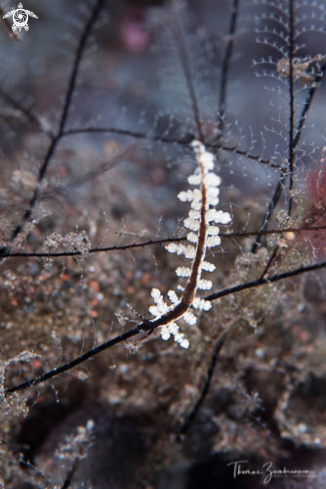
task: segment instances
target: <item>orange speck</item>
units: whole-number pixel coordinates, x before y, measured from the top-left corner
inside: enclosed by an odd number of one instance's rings
[[[114,140],[108,140],[110,141],[106,141],[106,142],[104,145],[104,149],[106,153],[106,154],[111,155],[116,153],[119,148],[119,144]]]
[[[38,359],[36,359],[31,363],[34,368],[40,368],[42,366],[42,362]]]
[[[89,287],[93,289],[94,291],[99,292],[100,288],[99,283],[97,281],[93,280],[92,279],[89,283]]]
[[[307,332],[306,331],[302,331],[300,334],[300,338],[301,342],[305,343],[309,340],[309,336]]]
[[[131,271],[129,271],[126,275],[125,279],[126,283],[130,283],[133,278],[133,272]]]
[[[141,284],[143,285],[147,285],[149,283],[150,279],[150,278],[149,274],[145,273],[144,273],[141,278]]]

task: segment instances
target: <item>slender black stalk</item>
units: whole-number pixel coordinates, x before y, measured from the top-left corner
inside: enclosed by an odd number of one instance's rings
[[[239,0],[233,0],[232,10],[230,22],[225,51],[222,63],[221,76],[220,90],[218,108],[218,113],[219,119],[218,126],[221,132],[222,132],[223,119],[225,114],[226,100],[227,90],[229,78],[230,63],[233,52],[234,44],[234,35],[237,27],[237,23],[239,7]]]
[[[214,349],[206,376],[206,379],[201,393],[197,401],[185,420],[180,431],[180,435],[183,435],[187,433],[193,422],[205,399],[209,391],[213,375],[218,358],[220,352],[224,344],[229,331],[225,331],[220,337]]]
[[[189,143],[196,137],[193,135],[189,135],[182,139],[173,139],[168,137],[147,133],[111,127],[83,127],[85,128],[69,129],[64,132],[63,137],[67,137],[72,135],[85,134],[83,133],[89,134],[96,133],[94,134],[110,133],[124,136],[128,136],[136,139],[143,140],[147,140],[155,142],[160,142],[170,144],[177,144],[189,148]]]
[[[78,467],[79,460],[78,458],[74,460],[74,461],[71,468],[68,473],[65,481],[61,488],[62,489],[67,489],[71,486],[72,480]]]
[[[86,24],[81,36],[77,50],[71,75],[66,96],[61,118],[60,122],[59,131],[60,136],[63,135],[66,124],[68,117],[72,99],[75,89],[80,65],[86,45],[88,39],[90,35],[95,22],[99,14],[105,0],[97,0],[91,14],[90,18]]]
[[[91,248],[88,252],[88,254],[103,252],[118,251],[122,251],[132,249],[142,248],[147,246],[170,243],[171,242],[185,241],[186,237],[174,238],[170,238],[154,240],[146,241],[147,242],[134,243],[126,245],[120,245],[105,247]],[[3,256],[5,258],[20,258],[24,257],[47,258],[53,258],[64,257],[79,256],[83,254],[79,251],[65,251],[61,252],[54,252],[18,253],[10,253]]]
[[[295,81],[294,76],[294,67],[295,45],[295,9],[294,0],[289,0],[289,23],[290,27],[289,40],[289,80],[288,78],[289,86],[289,137],[288,160],[289,186],[289,193],[288,216],[290,217],[292,213],[293,201],[293,194],[292,196],[294,180],[295,150],[294,142],[295,134],[295,106],[294,85]]]
[[[175,9],[173,13],[175,18],[172,24],[172,33],[174,37],[179,53],[181,64],[184,74],[190,99],[197,130],[198,134],[196,138],[205,144],[205,140],[203,131],[199,105],[193,81],[193,77],[190,62],[187,48],[183,33],[183,29],[182,25],[180,21],[178,12]]]
[[[34,125],[51,139],[55,138],[51,131],[45,130],[44,126],[38,118],[29,110],[25,108],[16,101],[11,95],[6,93],[3,89],[0,88],[0,96],[9,104],[23,115]]]
[[[279,246],[277,245],[274,249],[260,277],[260,278],[264,278],[266,274],[267,274],[269,270],[276,258],[277,254],[279,250]]]
[[[190,134],[181,139],[171,139],[173,138],[157,135],[153,135],[150,133],[146,133],[116,128],[100,127],[83,127],[85,128],[70,129],[65,131],[62,137],[67,137],[82,134],[102,134],[109,133],[121,135],[147,141],[160,142],[165,144],[178,145],[189,148],[189,143],[195,139],[195,136]],[[249,159],[268,166],[272,168],[279,168],[279,165],[272,163],[272,161],[261,158],[259,155],[253,155],[244,150],[240,150],[235,146],[230,147],[220,142],[216,142],[214,143],[207,143],[206,147],[211,150],[221,150],[243,156]]]
[[[133,337],[143,331],[151,331],[165,323],[163,316],[154,322],[149,322],[145,321],[140,323],[135,327],[126,332],[115,337],[103,343],[72,360],[37,377],[16,385],[5,390],[5,395],[7,395],[30,388],[66,372],[83,363],[87,360],[94,357],[103,351],[108,349]],[[205,300],[213,301],[225,296],[246,290],[255,288],[262,285],[276,282],[312,271],[319,270],[326,267],[326,261],[301,267],[296,269],[266,277],[263,277],[253,281],[240,284],[206,296]]]
[[[103,4],[104,0],[97,0],[94,8],[81,36],[76,53],[72,71],[68,86],[59,126],[57,134],[51,138],[51,142],[44,158],[43,162],[40,167],[36,186],[28,207],[24,213],[21,220],[12,233],[11,237],[11,241],[14,241],[23,230],[27,222],[31,218],[34,207],[38,201],[42,184],[44,180],[51,160],[59,143],[63,136],[65,127],[68,117],[72,99],[75,89],[80,65],[89,35]],[[0,251],[0,258],[8,250],[3,248]]]
[[[293,192],[293,177],[295,158],[295,150],[300,141],[305,124],[306,118],[312,104],[316,91],[318,87],[317,82],[324,75],[326,68],[325,62],[321,65],[320,70],[314,77],[314,82],[308,92],[301,113],[296,130],[295,129],[295,108],[293,64],[295,44],[295,28],[294,5],[294,0],[290,0],[289,11],[290,31],[289,56],[289,91],[290,103],[289,114],[290,112],[289,121],[290,126],[289,135],[288,167],[281,170],[280,177],[266,212],[263,218],[261,227],[251,250],[254,254],[256,252],[264,232],[267,228],[274,211],[282,194],[284,186],[284,180],[288,174],[290,176],[289,191],[290,191],[288,211],[289,217],[292,213],[293,201],[292,190]]]
[[[315,94],[318,87],[317,79],[323,77],[325,73],[326,67],[326,61],[320,65],[320,71],[319,75],[316,75],[314,82],[309,90],[305,101],[303,107],[298,124],[295,135],[293,144],[295,149],[300,141],[302,133],[306,119],[307,114],[310,108]]]
[[[261,241],[261,239],[265,233],[274,210],[281,196],[283,187],[283,179],[285,174],[284,170],[281,170],[281,175],[278,182],[272,197],[268,205],[267,210],[264,216],[263,221],[255,240],[252,246],[251,250],[252,254],[256,252]]]
[[[28,220],[31,218],[33,210],[38,200],[42,184],[46,174],[49,164],[57,146],[59,141],[60,137],[56,136],[51,142],[44,159],[43,163],[40,168],[38,178],[34,192],[30,201],[29,206],[25,211],[21,220],[14,230],[11,237],[11,241],[14,241],[17,237],[23,230]],[[0,257],[3,256],[2,250],[0,250]]]
[[[136,335],[141,331],[148,330],[148,326],[144,323],[140,323],[136,327],[101,344],[69,362],[51,370],[37,377],[10,388],[5,391],[6,395],[10,394],[30,388],[70,370],[103,351],[119,343],[123,342]]]
[[[87,252],[90,254],[105,252],[130,250],[131,249],[143,248],[149,246],[161,245],[173,242],[179,242],[186,241],[187,237],[169,237],[171,238],[166,238],[154,240],[150,240],[143,242],[138,242],[125,245],[117,245],[106,247],[96,247],[92,248]],[[3,254],[2,258],[50,258],[67,257],[80,256],[83,254],[79,251],[69,251],[47,252],[11,252],[9,251]],[[271,229],[263,232],[264,235],[291,233],[313,232],[321,230],[326,230],[326,225],[317,226],[296,228]],[[257,235],[257,231],[252,231],[250,232],[234,232],[220,233],[220,237],[229,239],[238,238],[250,238]]]
[[[266,277],[266,276],[255,280],[237,285],[212,294],[206,297],[206,300],[212,301],[231,294],[263,285],[276,282],[302,274],[307,272],[314,271],[321,269],[326,267],[326,261],[301,267],[296,269],[281,273]]]

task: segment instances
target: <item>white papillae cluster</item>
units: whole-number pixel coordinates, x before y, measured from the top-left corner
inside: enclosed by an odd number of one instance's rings
[[[198,166],[194,173],[188,177],[188,183],[195,188],[179,193],[178,197],[181,202],[190,202],[190,209],[188,215],[184,220],[184,225],[188,230],[187,239],[188,243],[169,243],[166,247],[168,252],[183,256],[192,262],[189,266],[181,266],[176,269],[177,277],[187,279],[185,286],[178,285],[177,289],[180,295],[174,290],[170,290],[167,295],[169,303],[165,301],[159,289],[153,288],[151,294],[155,303],[148,311],[154,316],[154,321],[167,314],[167,323],[159,326],[162,339],[167,341],[172,337],[181,347],[188,349],[190,345],[184,334],[180,332],[177,322],[182,318],[188,325],[196,325],[197,318],[189,309],[208,311],[212,306],[211,302],[197,296],[198,290],[207,291],[211,289],[214,284],[209,280],[202,277],[203,272],[213,272],[216,268],[214,264],[205,260],[206,250],[221,245],[219,234],[220,230],[217,224],[227,225],[231,220],[229,212],[224,212],[215,208],[219,201],[219,188],[221,181],[220,177],[213,172],[215,160],[214,155],[208,151],[202,143],[194,140],[191,144],[195,152]],[[177,307],[182,301],[186,302],[184,292],[188,281],[193,285],[193,299],[188,306],[187,311],[175,319],[169,321],[168,313]],[[195,264],[197,256],[200,258],[199,265]],[[203,193],[205,193],[205,210],[203,203]]]

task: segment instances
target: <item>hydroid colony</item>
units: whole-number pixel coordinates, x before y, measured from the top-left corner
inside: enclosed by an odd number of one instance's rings
[[[165,301],[159,289],[153,288],[151,294],[156,304],[150,307],[149,312],[155,317],[152,321],[154,327],[159,326],[162,340],[168,340],[172,337],[182,348],[189,348],[189,341],[184,334],[180,332],[177,322],[181,319],[189,325],[194,325],[197,321],[195,314],[189,309],[209,311],[211,307],[210,302],[197,295],[198,290],[206,291],[211,289],[213,283],[209,280],[202,277],[203,273],[209,273],[215,270],[215,265],[206,260],[207,249],[219,246],[221,242],[219,235],[220,230],[217,224],[228,224],[231,220],[231,214],[215,209],[219,202],[219,195],[221,179],[214,171],[215,156],[206,149],[202,143],[195,140],[191,144],[194,149],[198,166],[193,174],[188,177],[188,183],[195,188],[183,191],[177,196],[181,202],[190,202],[190,209],[187,217],[184,221],[184,225],[189,231],[187,235],[188,244],[178,243],[169,243],[166,247],[167,251],[181,255],[191,261],[191,265],[178,267],[176,273],[178,277],[188,279],[184,286],[178,284],[177,291],[170,289],[167,295],[170,305]]]

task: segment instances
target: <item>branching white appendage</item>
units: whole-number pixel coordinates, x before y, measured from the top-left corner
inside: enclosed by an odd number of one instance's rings
[[[181,192],[177,197],[183,202],[191,202],[188,216],[184,221],[184,226],[188,229],[187,240],[189,244],[177,243],[169,243],[166,247],[167,251],[181,255],[191,261],[191,267],[183,266],[176,268],[177,277],[188,279],[184,287],[179,285],[178,290],[182,292],[180,298],[175,290],[171,290],[167,293],[170,304],[165,301],[159,289],[153,288],[151,294],[155,303],[148,311],[155,317],[150,323],[160,328],[162,340],[167,340],[171,337],[184,348],[189,348],[189,342],[179,330],[179,326],[175,323],[182,318],[188,324],[193,326],[196,322],[196,316],[189,310],[190,308],[207,311],[212,307],[210,302],[196,295],[198,290],[210,290],[213,285],[211,281],[201,277],[203,272],[212,272],[216,269],[215,265],[205,260],[207,248],[212,248],[220,245],[219,228],[216,224],[227,224],[232,220],[229,213],[216,210],[215,206],[219,203],[219,188],[221,181],[220,177],[213,172],[215,159],[213,154],[207,151],[204,145],[198,141],[193,141],[191,144],[195,151],[198,168],[188,179],[189,184],[196,188]]]

